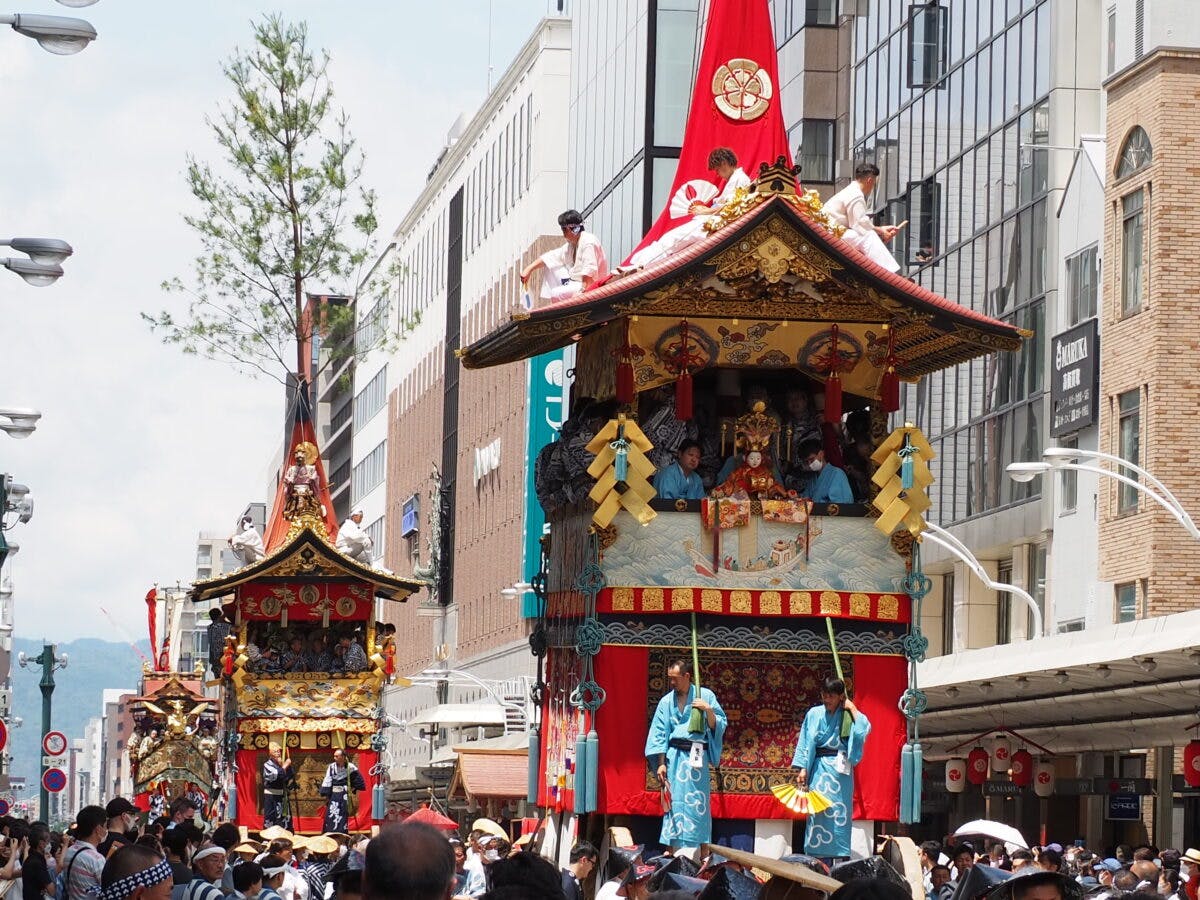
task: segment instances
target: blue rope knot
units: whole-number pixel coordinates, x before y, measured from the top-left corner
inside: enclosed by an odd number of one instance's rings
[[[387,740],[383,733],[377,732],[371,735],[370,740],[371,749],[375,752],[380,753],[386,749],[388,744]]]
[[[924,713],[928,706],[928,699],[924,692],[915,688],[908,688],[901,696],[899,705],[900,709],[907,719],[915,719]]]
[[[573,706],[585,709],[594,713],[606,700],[606,693],[600,685],[591,679],[580,680],[580,682],[570,696],[570,702]]]
[[[921,662],[925,660],[929,645],[929,641],[923,634],[918,627],[914,626],[912,631],[902,639],[902,644],[906,658],[911,661]]]
[[[600,651],[604,636],[604,629],[600,622],[595,617],[588,617],[581,622],[576,631],[576,651],[582,657],[595,657]]]
[[[931,579],[922,572],[914,568],[905,578],[903,583],[905,591],[913,598],[917,600],[923,599],[932,589],[933,585]]]
[[[607,583],[602,570],[594,560],[587,563],[576,580],[576,589],[593,600],[605,587]]]

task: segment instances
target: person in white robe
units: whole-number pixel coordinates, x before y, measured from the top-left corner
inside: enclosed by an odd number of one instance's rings
[[[238,533],[231,537],[227,542],[237,557],[247,566],[265,557],[265,550],[263,540],[256,528],[251,517],[245,516],[240,520]]]
[[[369,567],[373,566],[373,542],[369,534],[361,526],[363,518],[363,510],[356,508],[340,527],[336,542],[336,548],[343,553],[358,562]]]
[[[847,229],[841,238],[879,265],[891,272],[898,272],[900,267],[892,253],[886,246],[899,231],[901,226],[893,225],[876,226],[867,211],[866,198],[874,190],[879,174],[879,168],[870,162],[857,165],[854,179],[844,188],[823,204],[822,210],[834,222]]]
[[[690,220],[668,231],[632,256],[628,265],[635,268],[648,266],[685,249],[708,235],[705,226],[727,204],[734,199],[738,189],[748,190],[752,180],[739,165],[736,155],[728,148],[720,147],[711,151],[708,158],[708,168],[715,173],[717,182],[724,180],[724,185],[718,192],[716,185],[701,181],[690,181],[681,186],[672,200],[672,211],[686,203],[686,211],[693,216]]]
[[[585,230],[581,214],[575,210],[568,210],[558,216],[558,223],[565,241],[563,245],[542,255],[524,267],[520,275],[522,284],[526,284],[533,272],[542,266],[546,270],[542,280],[541,298],[554,303],[579,295],[593,283],[607,276],[609,268],[603,245],[595,235]]]

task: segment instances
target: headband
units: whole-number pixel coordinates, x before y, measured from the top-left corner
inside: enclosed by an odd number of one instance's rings
[[[123,900],[127,897],[138,887],[151,887],[165,881],[172,876],[172,869],[169,863],[164,859],[147,868],[124,877],[114,882],[100,894],[101,900]]]
[[[263,875],[267,878],[273,878],[281,874],[285,873],[288,867],[285,865],[271,868],[263,868]]]
[[[209,856],[226,853],[225,849],[215,844],[197,851],[192,857],[192,863],[196,862]]]

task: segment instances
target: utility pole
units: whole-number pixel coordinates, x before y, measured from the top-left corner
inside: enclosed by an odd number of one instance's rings
[[[39,685],[42,695],[42,712],[41,733],[43,740],[52,729],[52,697],[55,686],[53,674],[55,670],[67,667],[68,658],[65,654],[60,657],[55,655],[55,645],[44,642],[43,651],[35,657],[29,658],[22,653],[18,659],[19,665],[26,669],[30,663],[41,664],[42,674]],[[42,763],[40,767],[39,792],[39,814],[49,820],[49,794],[43,781],[47,770],[43,748],[39,747],[39,752],[42,752]]]

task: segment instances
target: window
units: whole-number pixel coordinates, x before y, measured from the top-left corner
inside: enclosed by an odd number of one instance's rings
[[[207,568],[199,568],[197,571],[197,580],[203,580],[207,579],[211,577],[211,569]]]
[[[1070,324],[1075,325],[1096,315],[1097,308],[1099,264],[1097,247],[1093,246],[1075,254],[1066,260],[1068,303]]]
[[[1139,126],[1135,126],[1127,137],[1119,159],[1117,173],[1118,178],[1125,178],[1148,166],[1152,161],[1152,147],[1148,136],[1144,129]]]
[[[1064,515],[1074,513],[1077,507],[1078,495],[1078,473],[1074,470],[1063,468],[1060,473],[1060,514]],[[1061,440],[1060,445],[1066,448],[1075,449],[1079,446],[1077,437],[1073,436]]]
[[[1139,190],[1122,198],[1122,250],[1121,309],[1122,315],[1129,315],[1140,311],[1142,294],[1143,245],[1143,191]]]
[[[1027,590],[1032,596],[1038,608],[1043,613],[1043,627],[1045,627],[1044,619],[1046,606],[1046,582],[1047,548],[1044,543],[1030,547],[1028,558],[1028,571]],[[1026,636],[1031,637],[1037,637],[1042,636],[1036,632],[1032,614],[1027,612],[1026,629]]]
[[[386,403],[387,374],[386,364],[355,396],[353,402],[353,409],[354,429],[357,433]]]
[[[376,559],[382,559],[383,553],[384,523],[384,517],[381,516],[369,525],[365,530],[366,534],[371,539],[372,552]]]
[[[1130,622],[1138,619],[1138,605],[1137,586],[1136,581],[1117,585],[1115,589],[1115,618],[1117,623]]]
[[[793,136],[799,137],[797,155],[801,170],[800,175],[804,183],[833,183],[835,179],[835,122],[831,120],[805,119],[793,128]]]
[[[805,26],[833,26],[837,24],[837,12],[838,0],[806,0],[805,21]]]
[[[1119,439],[1118,456],[1130,463],[1140,466],[1140,390],[1134,390],[1118,395],[1118,417]],[[1131,485],[1120,482],[1118,489],[1118,514],[1136,511],[1138,507],[1138,489]]]
[[[948,572],[942,578],[943,618],[942,627],[943,655],[948,655],[954,652],[954,607],[955,577],[953,572]]]
[[[386,295],[377,301],[358,324],[358,332],[355,342],[355,348],[360,352],[365,352],[374,348],[382,340],[387,323],[390,299]]]
[[[941,80],[945,72],[948,53],[948,9],[936,4],[923,4],[910,7],[908,38],[908,87],[918,87],[945,86]]]
[[[357,502],[383,481],[385,472],[386,458],[386,439],[370,452],[364,459],[354,466],[352,474],[352,502]]]
[[[1012,607],[1012,594],[1002,591],[997,591],[997,633],[996,642],[999,645],[1011,643]],[[1003,584],[1012,584],[1012,563],[1009,559],[999,562],[997,572],[997,582]]]
[[[198,548],[197,557],[197,564],[205,566],[211,565],[212,558],[210,546],[205,545]]]
[[[928,263],[936,256],[938,251],[940,224],[939,218],[940,208],[941,185],[932,178],[909,184],[907,218],[909,222],[908,229],[911,233],[911,238],[908,242],[910,265],[922,266]]]
[[[1107,18],[1107,42],[1106,55],[1107,73],[1112,74],[1115,68],[1116,50],[1116,12],[1115,8],[1109,8]]]

